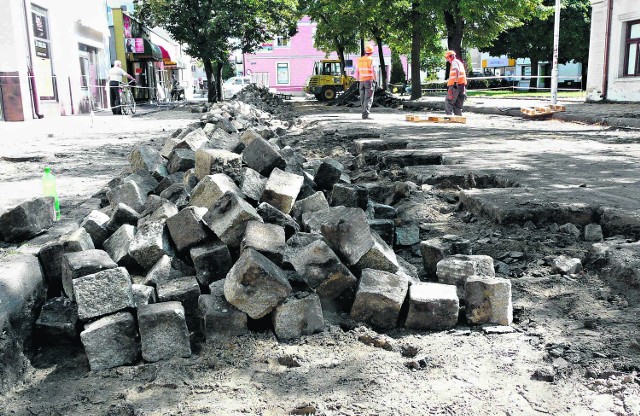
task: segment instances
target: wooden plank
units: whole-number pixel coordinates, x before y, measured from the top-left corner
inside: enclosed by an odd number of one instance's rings
[[[566,106],[564,105],[556,105],[553,104],[549,105],[549,108],[555,111],[560,112],[565,112],[566,110]]]
[[[545,116],[550,115],[557,112],[547,107],[528,107],[526,108],[521,108],[521,113],[530,117],[534,117]]]
[[[452,123],[458,123],[465,124],[466,122],[466,117],[462,116],[457,116],[453,115],[455,116],[447,116]]]
[[[545,107],[534,107],[534,108],[536,111],[536,113],[543,114],[551,113],[553,111],[547,106],[543,106]]]
[[[411,115],[406,115],[405,118],[406,121],[415,122],[420,122],[443,123],[453,123],[466,124],[466,117],[462,116],[446,115],[430,115],[428,114],[423,116]]]

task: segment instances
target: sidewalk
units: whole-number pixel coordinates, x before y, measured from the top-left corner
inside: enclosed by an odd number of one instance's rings
[[[558,104],[566,105],[566,112],[554,113],[551,117],[558,120],[591,124],[597,124],[615,127],[640,129],[640,103],[586,103],[559,99]],[[542,106],[550,104],[550,100],[542,100],[470,97],[465,103],[463,111],[475,113],[515,116],[523,116],[519,109],[525,107]],[[404,109],[425,109],[433,111],[444,111],[444,97],[423,97],[416,101],[408,101],[404,103]]]
[[[153,140],[159,143],[176,129],[182,127],[200,117],[186,110],[156,111],[144,108],[139,113],[146,113],[145,117],[114,115],[109,112],[97,113],[93,116],[85,115],[43,118],[12,123],[8,122],[0,123],[0,213],[7,209],[42,193],[40,181],[44,167],[49,166],[57,177],[58,191],[62,205],[67,209],[89,197],[117,175],[126,163],[129,152],[133,145]]]

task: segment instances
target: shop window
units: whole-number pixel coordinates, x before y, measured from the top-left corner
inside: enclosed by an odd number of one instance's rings
[[[290,45],[290,38],[287,36],[276,36],[275,42],[275,46],[278,47],[289,47]]]
[[[277,84],[288,84],[290,83],[289,76],[289,64],[287,63],[277,63]]]
[[[628,22],[625,39],[625,51],[624,76],[640,76],[640,20]]]

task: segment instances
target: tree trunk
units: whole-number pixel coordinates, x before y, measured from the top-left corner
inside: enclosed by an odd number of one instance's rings
[[[365,55],[364,51],[365,47],[365,42],[363,37],[361,37],[360,40],[360,52],[361,56],[363,56]]]
[[[445,23],[447,31],[447,42],[449,50],[455,51],[458,58],[460,59],[464,59],[462,47],[462,43],[464,32],[464,18],[460,16],[457,1],[455,6],[448,11],[444,12]]]
[[[216,73],[215,77],[216,93],[217,101],[221,101],[223,100],[222,87],[222,80],[223,62],[219,61],[216,66]]]
[[[338,42],[336,38],[336,50],[338,57],[340,61],[341,74],[346,76],[345,67],[345,59],[344,52],[345,48],[339,43]]]
[[[382,88],[386,91],[388,87],[388,82],[387,71],[383,51],[383,45],[382,40],[379,36],[375,38],[378,47],[378,51],[379,57],[380,67],[382,82]]]
[[[457,2],[450,10],[444,12],[445,23],[447,31],[447,41],[448,49],[456,52],[456,57],[462,61],[465,60],[462,49],[462,43],[464,31],[464,19],[459,15]],[[445,67],[445,72],[447,79],[450,69],[450,64],[447,60]]]
[[[584,91],[586,91],[586,86],[588,71],[588,65],[583,61],[581,74],[582,76],[581,85],[581,89]]]
[[[412,4],[411,18],[412,30],[411,63],[411,84],[412,90],[410,99],[414,100],[419,98],[422,96],[420,75],[420,59],[421,43],[420,22],[419,1],[414,1]]]
[[[531,91],[532,87],[534,92],[535,92],[537,87],[538,87],[538,72],[539,60],[537,59],[533,59],[532,57],[531,62],[531,78],[529,86],[529,90]]]
[[[215,86],[213,78],[213,71],[214,71],[212,63],[210,59],[203,58],[203,62],[207,80],[206,82],[208,93],[207,97],[207,101],[211,103],[216,102],[215,90]]]

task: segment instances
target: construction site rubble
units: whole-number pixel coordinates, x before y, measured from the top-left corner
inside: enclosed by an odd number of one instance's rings
[[[342,94],[338,96],[335,100],[329,102],[329,105],[353,107],[359,106],[359,83],[355,82]],[[399,108],[403,104],[402,100],[394,97],[393,95],[381,88],[375,88],[374,95],[373,107],[382,106],[380,107]]]
[[[487,324],[510,325],[513,318],[510,280],[495,277],[493,258],[471,254],[469,240],[452,235],[420,242],[418,223],[398,220],[395,205],[411,188],[395,184],[389,188],[350,184],[350,168],[331,158],[308,160],[286,145],[289,122],[273,117],[268,111],[283,105],[262,88],[246,87],[235,100],[211,106],[198,123],[175,132],[159,149],[137,145],[130,154],[129,172],[113,180],[103,191],[103,207],[88,214],[78,229],[41,249],[39,255],[49,286],[49,299],[38,322],[39,330],[64,335],[65,340],[80,336],[92,371],[145,361],[150,362],[191,355],[190,334],[199,333],[209,342],[216,338],[243,335],[258,321],[273,331],[278,340],[290,340],[325,330],[325,313],[339,312],[381,331],[405,326],[415,330],[438,331],[450,329],[461,320],[473,325]],[[416,269],[393,250],[420,244],[425,270]],[[557,263],[570,273],[578,268],[569,259]]]

